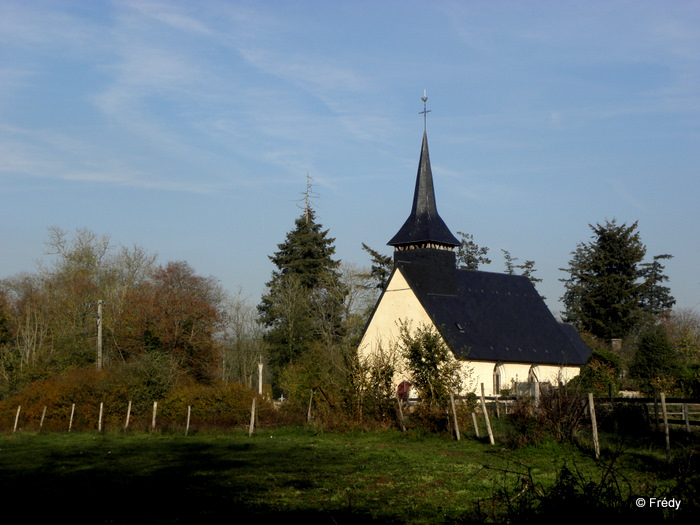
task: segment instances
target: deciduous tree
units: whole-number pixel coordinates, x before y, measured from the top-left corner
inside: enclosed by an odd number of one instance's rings
[[[431,403],[435,402],[442,403],[449,399],[449,394],[461,392],[462,382],[459,371],[461,366],[456,360],[438,332],[431,327],[422,325],[413,329],[409,321],[404,321],[399,324],[399,347],[400,353],[407,363],[412,379],[412,383],[418,391],[422,399]]]

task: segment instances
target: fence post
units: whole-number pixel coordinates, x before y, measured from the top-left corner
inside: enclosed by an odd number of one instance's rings
[[[128,402],[127,412],[124,429],[126,430],[128,428],[129,424],[131,411],[132,406],[132,402],[130,399]]]
[[[157,405],[158,404],[157,401],[154,401],[153,405],[152,420],[152,425],[151,429],[155,431],[156,425]]]
[[[660,393],[660,397],[662,409],[666,446],[666,452],[667,462],[671,462],[670,440],[669,427],[667,414],[667,410],[665,400],[665,394],[663,391]]]
[[[457,415],[455,405],[453,392],[450,392],[450,398],[453,415],[454,421],[455,433],[457,441],[461,441],[459,427]]]
[[[42,415],[40,421],[40,432],[43,428],[43,424],[44,422],[47,409],[47,406],[44,406],[42,413]]]
[[[103,408],[103,402],[101,402],[100,405],[98,421],[98,432],[102,433],[102,428]]]
[[[486,424],[490,442],[491,445],[495,445],[493,433],[491,428],[490,421],[488,413],[485,402],[484,385],[485,384],[481,383],[481,402]]]
[[[18,405],[16,413],[16,415],[14,423],[13,433],[15,433],[17,429],[18,423],[19,418],[21,409],[21,405]]]
[[[476,414],[477,413],[473,412],[471,414],[475,432],[476,439],[477,438],[481,437],[479,435],[478,424]]]
[[[191,405],[188,405],[187,413],[186,428],[185,435],[187,436],[189,431],[191,414]]]
[[[656,388],[654,388],[653,395],[654,409],[655,425],[655,429],[657,433],[659,430],[659,424],[658,403],[658,394]]]
[[[596,416],[595,413],[594,401],[593,394],[589,392],[588,396],[588,400],[591,420],[592,431],[593,435],[593,440],[596,460],[600,455],[600,448],[598,436]]]
[[[249,437],[251,437],[254,431],[255,416],[256,408],[256,397],[253,397],[251,411],[250,423],[249,428]]]
[[[73,403],[71,409],[71,413],[70,417],[69,424],[68,432],[71,432],[72,428],[73,421],[74,417],[75,409],[75,403]]]

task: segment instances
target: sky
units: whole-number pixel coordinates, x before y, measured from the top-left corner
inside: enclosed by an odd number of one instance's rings
[[[31,271],[44,259],[50,226],[72,232],[81,227],[111,238],[113,245],[139,245],[158,255],[159,262],[187,261],[199,275],[216,277],[227,291],[240,290],[256,304],[274,268],[269,259],[299,216],[308,175],[312,179],[316,216],[335,241],[337,259],[362,267],[371,263],[362,243],[390,255],[387,243],[410,213],[423,131],[423,93],[428,97],[427,131],[439,213],[452,231],[470,233],[478,245],[488,247],[492,262],[485,270],[504,272],[503,249],[522,262],[534,259],[539,290],[556,316],[562,307],[564,268],[579,243],[591,241],[591,225],[611,220],[637,226],[648,255],[671,254],[665,269],[678,309],[700,307],[700,3],[681,1],[276,1],[0,1],[0,279]]]

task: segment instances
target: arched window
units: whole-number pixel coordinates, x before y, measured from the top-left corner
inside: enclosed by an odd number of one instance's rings
[[[505,376],[502,364],[497,363],[494,367],[493,374],[493,395],[500,395],[501,389],[502,391],[503,380]]]

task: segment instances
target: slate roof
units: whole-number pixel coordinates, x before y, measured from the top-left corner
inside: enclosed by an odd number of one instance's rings
[[[480,360],[573,366],[585,364],[591,352],[573,329],[559,323],[553,316],[531,282],[525,276],[455,269],[453,277],[440,272],[425,272],[423,267],[400,263],[396,266],[401,269],[412,289],[456,357],[469,360]],[[444,293],[445,289],[438,281],[449,278],[454,284],[453,293]]]
[[[437,212],[432,174],[428,149],[427,134],[424,132],[414,194],[413,206],[410,215],[397,233],[387,244],[392,246],[413,245],[430,242],[450,246],[459,246],[460,242],[451,232]]]

